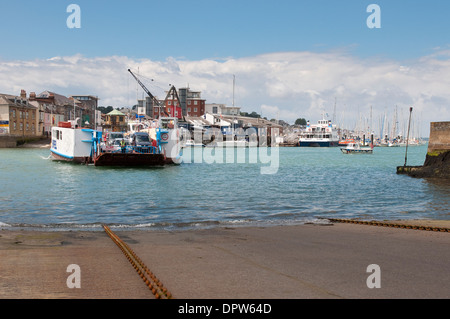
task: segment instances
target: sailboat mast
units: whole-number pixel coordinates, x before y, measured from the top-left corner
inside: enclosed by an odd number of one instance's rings
[[[235,104],[235,75],[233,75],[233,94],[232,105],[234,108]]]

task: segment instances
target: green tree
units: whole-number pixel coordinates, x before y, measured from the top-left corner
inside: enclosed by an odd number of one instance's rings
[[[307,121],[303,118],[299,118],[295,121],[295,125],[306,125],[307,123]]]
[[[250,113],[246,112],[241,112],[240,115],[242,116],[256,118],[261,118],[261,115],[254,111]]]
[[[113,111],[113,107],[111,106],[106,107],[102,106],[98,106],[100,107],[96,108],[102,112],[102,114],[107,114],[112,111]]]

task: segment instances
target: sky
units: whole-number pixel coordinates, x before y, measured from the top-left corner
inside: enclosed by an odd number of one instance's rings
[[[258,0],[194,0],[188,1],[132,0],[126,1],[82,0],[24,0],[8,1],[0,0],[0,33],[2,41],[0,53],[0,93],[19,94],[21,89],[38,93],[47,90],[66,95],[90,94],[100,97],[100,105],[131,106],[145,94],[126,70],[131,67],[153,94],[163,98],[170,84],[202,92],[202,97],[209,103],[235,104],[247,112],[255,111],[270,119],[280,119],[292,123],[298,118],[305,118],[315,122],[325,113],[338,124],[352,129],[361,125],[380,130],[379,124],[384,116],[393,121],[395,109],[403,124],[411,106],[422,136],[429,133],[429,121],[450,121],[450,18],[450,1],[442,0],[340,0]],[[75,17],[76,11],[68,10],[70,4],[79,5],[79,15]],[[367,10],[370,4],[378,4],[379,12]],[[380,28],[369,28],[368,20],[379,23]],[[79,28],[69,28],[72,22],[79,22]]]

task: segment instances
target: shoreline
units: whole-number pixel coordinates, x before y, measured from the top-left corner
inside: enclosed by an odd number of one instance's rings
[[[314,220],[308,220],[291,223],[266,223],[262,222],[258,223],[228,224],[213,223],[200,226],[197,222],[190,226],[179,227],[153,226],[124,225],[120,224],[111,225],[98,223],[86,225],[67,225],[63,224],[49,225],[12,225],[0,222],[0,231],[23,232],[104,232],[104,226],[108,226],[115,232],[168,232],[172,233],[188,231],[199,231],[213,229],[246,228],[292,227],[296,226],[307,225],[325,226],[340,223],[356,224],[381,227],[404,228],[419,230],[450,232],[450,220],[415,219],[399,220],[372,220],[352,219],[330,218],[318,218]]]
[[[342,223],[260,227],[233,227],[171,231],[113,230],[142,260],[163,283],[176,299],[334,299],[361,298],[365,299],[414,298],[450,298],[449,272],[450,252],[450,233]],[[153,295],[120,250],[104,231],[57,231],[5,230],[0,228],[0,299],[154,299]],[[382,275],[382,285],[380,289],[369,289],[365,283],[369,275],[366,267],[371,264],[379,264]],[[79,265],[81,272],[81,289],[70,289],[67,285],[68,276],[67,267],[74,264]],[[447,227],[450,221],[427,221],[429,225]],[[392,221],[410,224],[417,221]]]
[[[27,142],[23,144],[16,146],[16,148],[49,148],[50,150],[51,144],[51,139],[49,138],[41,138],[41,139],[33,141]]]

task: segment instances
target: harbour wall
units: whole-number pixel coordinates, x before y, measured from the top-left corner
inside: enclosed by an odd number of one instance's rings
[[[431,122],[430,127],[430,135],[427,153],[427,155],[436,156],[440,154],[445,152],[450,151],[450,121],[445,122]]]
[[[26,137],[20,136],[0,136],[0,148],[14,148],[24,144],[41,140],[43,139],[40,137],[30,137],[24,136]]]
[[[401,166],[397,167],[397,174],[406,174],[413,177],[433,177],[450,179],[450,121],[444,122],[430,122],[430,135],[426,157],[423,166]]]

